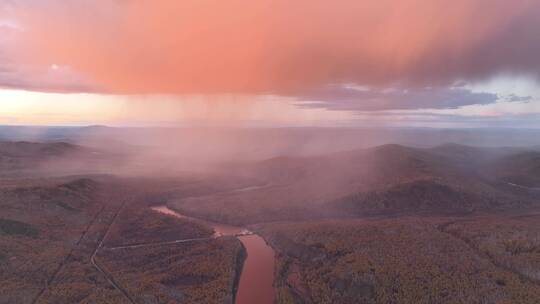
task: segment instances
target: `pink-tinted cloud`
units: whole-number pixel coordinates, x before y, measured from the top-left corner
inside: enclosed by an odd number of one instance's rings
[[[316,88],[339,83],[351,83],[383,86],[398,83],[405,86],[448,85],[457,80],[479,79],[503,72],[530,74],[536,76],[540,75],[540,61],[536,58],[540,51],[540,2],[533,0],[318,0],[230,0],[92,1],[18,0],[11,13],[23,29],[12,46],[11,61],[38,66],[59,65],[68,66],[104,91],[119,93],[172,93],[273,93],[287,95],[302,95]]]

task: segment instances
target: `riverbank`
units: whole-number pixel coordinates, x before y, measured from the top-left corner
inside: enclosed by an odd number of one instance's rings
[[[235,281],[231,287],[233,294],[233,298],[236,304],[250,304],[254,303],[263,304],[272,304],[274,297],[274,290],[273,286],[274,274],[275,255],[274,251],[261,236],[253,233],[245,228],[212,222],[187,216],[165,206],[156,206],[151,209],[156,212],[194,222],[194,223],[206,225],[214,230],[213,238],[218,239],[226,237],[235,237],[240,240],[245,251],[245,256],[242,262],[240,269],[235,269],[235,279],[240,272],[238,287]],[[238,255],[235,263],[239,262]]]

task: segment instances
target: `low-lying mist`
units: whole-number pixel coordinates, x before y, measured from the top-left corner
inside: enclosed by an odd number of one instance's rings
[[[343,128],[190,128],[115,128],[100,126],[89,127],[0,127],[0,141],[22,141],[48,143],[48,146],[39,147],[20,144],[12,149],[28,150],[27,157],[35,172],[63,174],[70,173],[74,174],[97,173],[121,175],[138,175],[163,176],[183,174],[190,172],[206,173],[224,171],[228,174],[235,174],[235,168],[277,157],[305,157],[378,146],[385,144],[400,144],[413,147],[431,147],[447,143],[453,143],[478,146],[540,146],[540,130],[494,130],[480,129],[458,130],[424,129],[365,129]],[[18,162],[23,162],[24,158],[18,157],[11,164],[16,167]],[[3,156],[9,155],[9,151],[4,151]]]

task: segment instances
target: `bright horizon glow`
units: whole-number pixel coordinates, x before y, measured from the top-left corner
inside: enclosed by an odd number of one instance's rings
[[[269,96],[205,95],[180,96],[162,95],[114,95],[90,93],[50,93],[5,89],[0,91],[0,125],[91,125],[100,124],[114,126],[182,126],[191,125],[261,126],[368,126],[459,127],[488,127],[492,126],[540,128],[540,87],[537,82],[525,77],[498,77],[487,81],[470,84],[465,86],[473,92],[489,92],[499,95],[498,102],[482,105],[467,105],[452,109],[431,109],[368,111],[338,111],[321,108],[305,108],[300,106],[301,102],[292,97]],[[512,95],[529,97],[528,101],[518,102],[505,100]],[[507,123],[498,125],[498,120]]]
[[[34,92],[18,90],[0,90],[0,124],[9,125],[83,125],[101,124],[115,126],[170,126],[185,125],[191,123],[201,125],[240,125],[252,126],[291,125],[306,126],[323,124],[328,120],[338,122],[352,120],[355,116],[350,112],[329,111],[322,109],[300,109],[294,106],[294,100],[285,98],[268,96],[158,96],[135,96],[92,94],[87,93],[75,94]]]

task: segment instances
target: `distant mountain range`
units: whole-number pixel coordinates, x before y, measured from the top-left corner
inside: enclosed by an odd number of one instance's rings
[[[40,143],[36,142],[18,141],[0,141],[0,177],[21,176],[57,175],[72,174],[76,174],[92,172],[97,172],[112,165],[120,160],[120,155],[108,153],[101,150],[82,146],[64,142],[44,142]]]
[[[231,180],[248,178],[254,181],[241,191],[222,192],[201,197],[173,197],[170,204],[186,213],[239,224],[299,218],[355,216],[402,213],[454,213],[459,214],[490,210],[505,210],[532,206],[538,202],[540,183],[540,151],[537,145],[513,146],[507,142],[501,142],[501,147],[445,143],[427,147],[420,141],[448,132],[455,134],[468,131],[416,130],[388,130],[376,132],[410,132],[409,140],[415,136],[418,146],[387,144],[371,146],[367,143],[375,131],[364,130],[314,129],[251,129],[247,130],[181,129],[119,129],[98,126],[83,128],[66,128],[63,134],[71,134],[71,140],[64,142],[46,141],[39,143],[20,141],[0,141],[0,166],[2,175],[9,175],[16,171],[22,174],[57,174],[134,172],[144,174],[146,166],[151,167],[159,176],[178,165],[178,170],[206,162],[211,163],[219,157],[224,161],[215,167],[216,171]],[[144,149],[163,152],[168,157],[151,157],[137,155]],[[139,146],[145,135],[154,146]],[[368,147],[334,150],[355,145]],[[182,157],[193,158],[193,162],[182,161]],[[60,134],[59,129],[44,137]],[[489,131],[477,130],[474,136]],[[527,135],[537,132],[524,130]],[[537,139],[530,137],[530,143]]]
[[[533,147],[540,151],[540,130],[532,129],[440,129],[418,128],[245,128],[218,128],[214,127],[180,128],[122,128],[102,126],[81,127],[46,127],[0,126],[0,140],[9,141],[61,141],[112,150],[151,147],[173,149],[177,152],[188,153],[194,151],[206,161],[214,159],[231,161],[260,160],[281,156],[309,156],[362,148],[374,147],[386,144],[398,144],[414,147],[433,147],[447,143],[483,147]]]
[[[187,212],[199,213],[203,216],[239,223],[283,220],[301,217],[355,216],[403,213],[419,213],[462,214],[481,211],[490,211],[526,208],[537,204],[539,195],[535,188],[540,186],[540,152],[526,148],[483,148],[452,144],[446,144],[432,148],[415,148],[393,144],[309,157],[277,157],[238,169],[230,168],[230,174],[240,173],[263,181],[266,186],[244,191],[213,195],[200,198],[177,199],[173,205]]]

